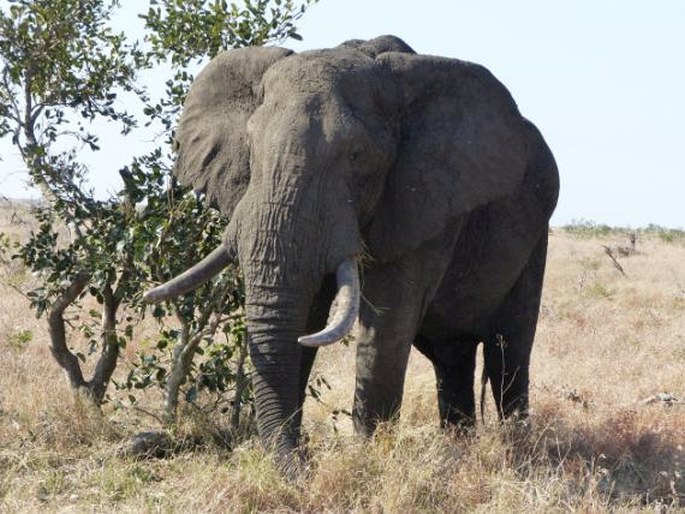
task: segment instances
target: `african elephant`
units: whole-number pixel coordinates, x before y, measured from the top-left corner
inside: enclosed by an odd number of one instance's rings
[[[335,48],[296,53],[282,48],[247,48],[221,53],[198,75],[187,97],[174,142],[177,155],[174,172],[180,182],[203,192],[230,220],[222,246],[184,274],[148,292],[148,300],[159,301],[193,289],[237,259],[245,278],[247,320],[259,433],[281,468],[290,473],[302,464],[298,445],[305,388],[318,346],[338,341],[353,329],[357,350],[353,415],[356,432],[369,435],[379,422],[397,415],[402,399],[407,361],[412,343],[433,362],[442,425],[470,424],[474,419],[474,370],[477,345],[483,342],[485,367],[501,417],[528,409],[529,359],[537,320],[546,255],[549,219],[557,202],[559,184],[555,160],[537,128],[522,116],[507,89],[482,66],[459,60],[418,54],[397,37],[385,36],[367,41],[351,40]]]

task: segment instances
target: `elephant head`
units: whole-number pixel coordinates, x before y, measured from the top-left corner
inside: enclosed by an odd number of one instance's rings
[[[511,193],[521,182],[526,168],[526,144],[522,127],[524,122],[507,90],[484,67],[453,59],[418,55],[399,39],[387,36],[368,41],[350,41],[336,48],[298,53],[279,48],[252,48],[228,51],[214,58],[197,78],[187,97],[174,144],[177,155],[175,174],[180,182],[203,192],[230,220],[223,246],[185,274],[147,293],[149,299],[160,300],[194,288],[237,257],[245,277],[247,318],[259,428],[261,438],[280,454],[283,466],[293,466],[304,390],[313,355],[308,347],[340,340],[353,326],[359,305],[358,264],[390,262],[428,242],[476,208]],[[325,325],[319,304],[335,305],[328,328],[312,336],[304,335]],[[332,279],[337,273],[338,291],[336,300]]]

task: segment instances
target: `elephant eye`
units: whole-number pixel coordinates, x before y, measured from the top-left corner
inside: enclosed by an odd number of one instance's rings
[[[361,160],[363,156],[363,149],[359,147],[354,147],[356,148],[352,148],[349,154],[349,160],[352,162],[357,162]]]

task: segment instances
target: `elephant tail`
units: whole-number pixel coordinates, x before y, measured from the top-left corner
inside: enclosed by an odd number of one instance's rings
[[[480,407],[481,422],[484,424],[485,422],[485,407],[486,387],[489,379],[486,370],[484,366],[481,377]]]

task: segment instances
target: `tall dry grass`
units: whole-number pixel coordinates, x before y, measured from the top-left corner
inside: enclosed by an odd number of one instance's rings
[[[167,459],[139,461],[119,456],[118,450],[132,434],[154,425],[153,419],[107,406],[99,413],[73,397],[49,353],[44,321],[35,319],[25,299],[11,286],[26,286],[34,279],[16,264],[0,271],[0,350],[3,360],[0,376],[0,512],[569,512],[685,512],[685,243],[644,236],[637,240],[637,255],[619,259],[627,276],[620,274],[601,246],[623,244],[621,232],[578,238],[558,229],[551,236],[548,269],[531,373],[532,416],[529,425],[497,424],[488,394],[485,416],[472,436],[458,437],[439,431],[432,368],[420,355],[412,353],[401,420],[381,428],[371,441],[358,441],[352,434],[350,420],[342,414],[334,418],[331,410],[350,407],[354,378],[354,347],[339,346],[321,351],[315,372],[326,378],[332,389],[322,391],[321,402],[308,401],[305,414],[311,470],[300,483],[283,482],[255,442],[248,440],[231,451],[208,437]],[[11,205],[0,208],[0,230],[19,240],[25,237],[32,223],[26,210],[13,218]],[[187,431],[202,435],[204,419],[188,418]],[[160,399],[152,394],[147,400],[151,407]]]

